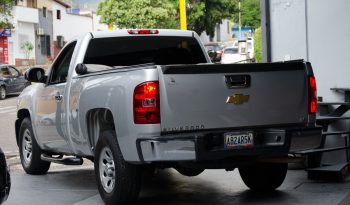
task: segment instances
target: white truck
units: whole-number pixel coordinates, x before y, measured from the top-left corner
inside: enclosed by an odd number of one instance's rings
[[[16,134],[23,168],[29,174],[45,174],[48,170],[51,162],[75,165],[82,164],[84,158],[91,159],[94,163],[98,189],[105,204],[132,204],[137,198],[140,188],[142,171],[146,168],[174,168],[186,176],[194,176],[199,174],[205,169],[222,169],[231,170],[238,168],[243,180],[249,188],[256,190],[274,190],[282,184],[287,172],[288,154],[292,150],[318,147],[321,139],[321,129],[315,126],[316,98],[316,84],[310,63],[299,61],[279,63],[249,64],[228,64],[224,65],[212,64],[197,34],[192,31],[140,29],[90,33],[67,43],[53,63],[47,76],[42,68],[31,68],[25,75],[28,80],[34,83],[19,96],[16,126]]]

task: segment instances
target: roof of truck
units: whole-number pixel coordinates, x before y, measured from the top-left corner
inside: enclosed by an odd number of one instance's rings
[[[92,34],[94,38],[106,38],[110,37],[127,36],[133,36],[131,35],[138,36],[148,35],[161,36],[186,36],[190,37],[195,35],[195,32],[193,31],[184,30],[168,29],[117,29],[119,30],[105,31],[100,31],[90,33]],[[157,34],[130,34],[128,31],[131,30],[135,30],[133,31],[141,30],[145,30],[158,31]]]

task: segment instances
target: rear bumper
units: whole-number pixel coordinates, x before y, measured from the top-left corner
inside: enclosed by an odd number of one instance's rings
[[[313,127],[311,128],[290,128],[266,129],[254,130],[254,146],[249,148],[226,149],[224,145],[224,133],[231,132],[238,132],[235,130],[208,131],[175,134],[157,137],[139,139],[136,141],[138,154],[141,162],[163,162],[195,161],[198,162],[212,160],[221,160],[239,157],[249,157],[276,156],[285,155],[292,151],[315,148],[320,146],[322,136],[320,127]]]

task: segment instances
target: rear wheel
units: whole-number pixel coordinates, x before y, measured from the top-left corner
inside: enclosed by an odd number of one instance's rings
[[[33,133],[31,122],[29,118],[26,118],[22,121],[19,134],[19,145],[20,155],[22,166],[26,173],[36,175],[45,174],[49,169],[51,163],[41,160],[41,156],[42,152],[35,139]]]
[[[122,156],[114,131],[106,131],[101,135],[96,147],[94,166],[95,166],[95,174],[99,192],[103,200],[107,205],[118,204],[133,204],[136,200],[138,196],[140,190],[141,174],[142,174],[141,170],[137,165],[133,165],[125,162]]]
[[[253,165],[239,167],[239,171],[242,179],[247,186],[252,190],[262,192],[267,192],[272,191],[279,187],[283,182],[286,176],[288,168],[288,163],[257,163]]]
[[[6,90],[4,86],[0,86],[0,100],[4,100],[5,99],[7,94],[6,95]]]

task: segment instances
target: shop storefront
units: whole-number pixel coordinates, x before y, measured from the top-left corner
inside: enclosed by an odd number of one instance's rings
[[[12,36],[11,35],[11,29],[0,29],[0,63],[3,64],[7,64],[9,63],[8,46],[8,37]]]

